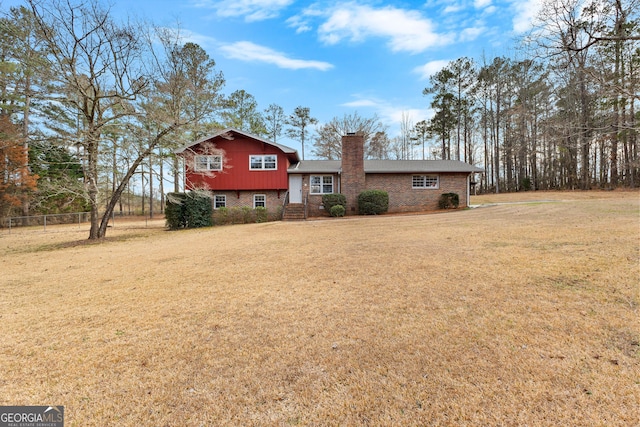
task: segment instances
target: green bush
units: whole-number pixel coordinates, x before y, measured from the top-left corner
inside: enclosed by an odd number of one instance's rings
[[[245,224],[255,222],[254,219],[255,210],[248,206],[243,206],[242,208],[241,206],[242,216],[242,223]]]
[[[260,207],[260,206],[255,208],[255,222],[260,223],[267,222],[268,220],[268,212],[266,208],[264,207]]]
[[[184,193],[168,193],[166,201],[165,214],[166,225],[169,229],[174,230],[186,227],[186,222],[184,206],[184,200],[186,196]]]
[[[389,199],[387,191],[377,190],[365,190],[358,195],[358,211],[360,215],[376,215],[384,213],[388,211]]]
[[[174,230],[182,228],[196,228],[209,226],[213,225],[212,210],[211,200],[208,196],[195,192],[187,193],[169,193],[167,199],[165,213],[166,224],[169,229]]]
[[[221,207],[219,208],[214,210],[214,220],[215,224],[224,225],[229,223],[230,221],[229,210],[227,207]]]
[[[333,217],[343,217],[345,216],[346,210],[344,206],[339,204],[337,205],[333,205],[330,210],[330,215]]]
[[[322,196],[322,200],[323,206],[326,212],[331,212],[331,210],[334,206],[339,205],[344,206],[346,211],[346,196],[342,194],[336,193],[338,194],[326,194]]]
[[[244,219],[244,216],[241,208],[236,206],[229,208],[229,215],[230,223],[233,224],[239,224],[243,223]]]
[[[525,177],[521,179],[521,186],[520,184],[521,189],[525,191],[529,191],[532,189],[532,185],[531,178],[527,177]]]
[[[213,208],[210,197],[196,192],[188,192],[186,195],[183,205],[185,209],[186,228],[197,228],[211,226],[213,225]]]
[[[438,203],[439,208],[441,209],[458,208],[459,204],[459,197],[457,193],[443,193],[440,197]]]

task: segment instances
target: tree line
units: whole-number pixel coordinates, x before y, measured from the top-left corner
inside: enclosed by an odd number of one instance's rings
[[[138,185],[137,196],[149,202],[149,214],[153,215],[155,195],[159,193],[163,207],[166,176],[173,176],[173,191],[179,191],[181,167],[172,150],[198,140],[216,129],[232,127],[276,140],[283,132],[303,142],[314,122],[307,107],[298,107],[289,116],[275,103],[260,113],[254,97],[242,89],[225,96],[222,92],[225,82],[224,74],[216,69],[215,61],[197,44],[183,41],[180,31],[131,21],[118,22],[109,8],[97,0],[80,2],[27,0],[24,6],[11,8],[0,15],[0,159],[0,216],[89,211],[91,220],[90,239],[105,237],[109,219],[118,209],[123,212],[123,195],[132,195],[131,185]]]
[[[483,167],[486,172],[480,177],[479,190],[486,192],[516,191],[536,189],[576,189],[638,187],[640,178],[640,159],[638,149],[640,54],[640,3],[636,0],[546,0],[532,32],[521,40],[516,59],[503,56],[476,60],[465,57],[454,60],[431,76],[423,94],[429,97],[433,116],[413,123],[410,117],[403,116],[399,134],[390,139],[380,121],[360,118],[357,114],[335,119],[317,130],[314,153],[321,158],[337,158],[340,154],[338,133],[346,128],[362,130],[367,138],[369,158],[459,160]]]
[[[91,211],[90,239],[105,237],[109,218],[117,211],[124,212],[123,195],[137,194],[153,216],[154,201],[165,196],[166,176],[172,176],[173,191],[179,191],[181,167],[172,150],[202,138],[216,129],[233,127],[277,142],[283,134],[301,142],[303,160],[309,144],[314,158],[339,159],[342,134],[358,131],[364,133],[368,159],[450,159],[463,161],[485,168],[479,184],[480,191],[518,191],[522,190],[638,186],[640,163],[638,155],[638,71],[640,63],[638,0],[547,0],[533,32],[522,40],[520,58],[459,58],[431,76],[423,92],[434,116],[417,121],[403,113],[398,135],[391,137],[378,117],[362,117],[356,112],[319,124],[308,107],[298,106],[290,115],[274,102],[261,111],[255,98],[242,89],[223,95],[225,79],[212,58],[197,44],[184,41],[179,30],[115,19],[110,9],[97,0],[76,3],[58,0],[25,0],[25,5],[1,11],[0,22],[0,199],[0,215]]]

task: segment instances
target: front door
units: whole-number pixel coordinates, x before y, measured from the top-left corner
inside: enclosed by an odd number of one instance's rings
[[[290,174],[289,177],[289,197],[290,203],[302,203],[302,175],[298,174]]]

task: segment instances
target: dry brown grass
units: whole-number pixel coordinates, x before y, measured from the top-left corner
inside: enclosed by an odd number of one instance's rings
[[[565,201],[494,206],[450,213],[231,226],[176,232],[165,232],[160,225],[110,229],[111,239],[101,244],[75,245],[86,231],[0,233],[0,404],[64,404],[68,426],[327,425],[384,425],[627,426],[640,424],[640,337],[638,316],[640,265],[640,198],[638,192],[610,192],[598,198],[578,193],[545,194],[541,199]]]

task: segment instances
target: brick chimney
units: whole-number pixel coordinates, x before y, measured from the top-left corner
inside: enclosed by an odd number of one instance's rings
[[[357,214],[357,198],[360,192],[365,189],[364,154],[364,134],[360,133],[349,133],[342,137],[341,188],[341,192],[345,195],[347,203],[346,212],[347,215],[353,215]]]

